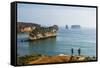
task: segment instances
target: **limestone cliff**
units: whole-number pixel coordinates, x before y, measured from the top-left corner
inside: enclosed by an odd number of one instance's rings
[[[28,38],[30,40],[35,40],[45,38],[51,37],[55,37],[56,35],[57,29],[58,31],[58,26],[56,25],[51,26],[47,27],[43,27],[39,24],[31,23],[17,22],[17,30],[18,34],[20,32],[28,33],[27,32],[29,33]]]
[[[40,27],[40,25],[38,24],[25,22],[17,22],[17,32],[33,32],[31,31],[37,27]]]
[[[66,25],[66,29],[68,29],[68,25]]]
[[[56,25],[48,27],[40,27],[35,29],[31,32],[29,36],[29,40],[34,40],[46,38],[51,37],[55,37],[56,35],[57,29],[58,31],[58,26]]]

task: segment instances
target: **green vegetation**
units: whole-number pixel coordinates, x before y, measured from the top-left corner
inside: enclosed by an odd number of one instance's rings
[[[35,54],[34,52],[34,54],[22,56],[18,56],[17,59],[17,64],[20,65],[26,65],[28,62],[36,60],[43,55],[39,54]]]
[[[90,56],[86,57],[85,56],[85,61],[91,61],[96,60],[96,57],[92,56],[94,57],[88,57]]]

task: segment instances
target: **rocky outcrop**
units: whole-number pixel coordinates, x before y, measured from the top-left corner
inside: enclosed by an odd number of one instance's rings
[[[79,25],[73,25],[72,24],[71,29],[80,29],[82,27]]]
[[[23,22],[17,22],[17,32],[32,32],[32,30],[41,26],[41,25],[33,23]]]
[[[24,32],[25,33],[26,32],[27,33],[28,31],[29,35],[28,37],[30,38],[27,40],[34,40],[46,38],[51,37],[55,37],[56,35],[57,29],[58,31],[58,26],[56,25],[51,26],[47,27],[43,27],[39,24],[32,23],[28,23],[18,22],[17,25],[17,32]]]
[[[66,29],[68,29],[68,25],[66,25]]]
[[[56,25],[48,27],[41,27],[37,28],[31,32],[29,36],[29,40],[34,40],[46,38],[51,37],[55,37],[56,35],[57,29],[58,31],[58,26]]]

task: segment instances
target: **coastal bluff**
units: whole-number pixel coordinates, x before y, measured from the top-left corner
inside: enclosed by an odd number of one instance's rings
[[[58,29],[58,26],[57,25],[49,26],[42,26],[39,24],[32,23],[28,23],[24,22],[26,23],[22,22],[18,22],[17,25],[17,32],[20,33],[18,32],[23,33],[24,32],[25,33],[29,33],[28,38],[29,41],[40,39],[42,39],[52,37],[56,37]]]
[[[52,25],[54,26],[46,27],[40,27],[35,29],[31,32],[29,36],[29,40],[34,40],[47,38],[52,37],[56,37],[57,33],[58,27],[57,25]]]
[[[33,23],[23,22],[17,22],[17,30],[18,34],[20,32],[32,32],[32,30],[36,28],[41,27],[41,25]]]

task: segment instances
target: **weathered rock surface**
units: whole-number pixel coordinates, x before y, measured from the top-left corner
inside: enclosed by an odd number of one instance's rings
[[[26,23],[22,22],[17,22],[17,32],[30,32],[34,29],[41,26],[41,25],[33,23],[28,23],[24,22]]]
[[[51,26],[47,27],[42,27],[40,24],[30,23],[17,22],[17,32],[26,32],[27,33],[28,31],[29,35],[29,40],[34,40],[46,38],[51,37],[55,37],[58,29],[58,26],[56,25]]]
[[[40,27],[35,29],[31,32],[29,36],[29,40],[34,40],[46,38],[50,37],[54,37],[58,34],[56,34],[58,29],[58,26],[56,25],[48,27]]]

